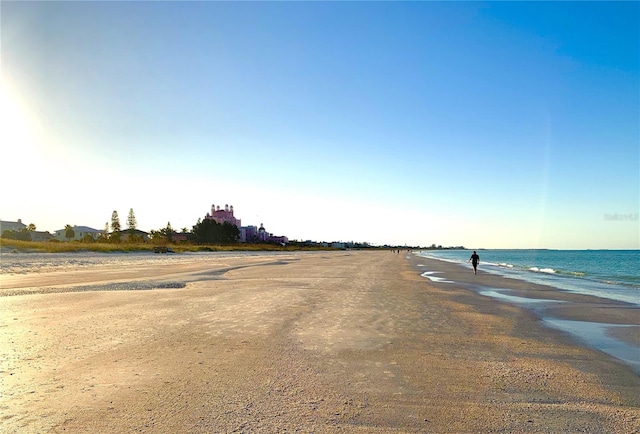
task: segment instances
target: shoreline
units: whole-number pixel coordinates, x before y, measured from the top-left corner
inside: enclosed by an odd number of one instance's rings
[[[544,326],[532,312],[481,295],[461,283],[437,283],[420,276],[422,268],[412,256],[381,251],[341,251],[255,257],[222,257],[170,265],[90,267],[81,273],[71,270],[20,277],[33,288],[107,285],[116,282],[129,282],[128,289],[34,294],[0,297],[0,400],[2,432],[269,432],[366,433],[399,432],[554,432],[577,431],[595,433],[639,432],[640,428],[640,378],[631,369],[606,354],[583,347],[564,334]],[[145,289],[140,285],[149,280],[186,281],[182,288]],[[461,282],[469,270],[449,268],[450,279]],[[541,296],[552,290],[542,288]]]
[[[542,250],[553,255],[537,255],[540,250],[530,249],[507,249],[503,250],[489,250],[483,253],[482,270],[507,278],[526,281],[533,284],[553,287],[566,291],[598,296],[617,300],[640,305],[640,278],[633,276],[637,274],[635,263],[640,259],[640,250]],[[417,255],[457,264],[467,265],[467,251],[452,250],[441,254],[420,250]],[[621,268],[613,272],[608,271],[606,267],[602,267],[592,264],[602,261],[609,264],[617,260],[622,261]],[[594,253],[608,253],[607,257],[595,258]],[[615,258],[610,254],[623,256]],[[567,253],[572,255],[568,261]]]
[[[640,377],[640,311],[640,307],[623,301],[572,292],[551,286],[543,285],[484,271],[480,266],[477,276],[473,274],[470,266],[436,258],[413,255],[412,262],[417,270],[423,272],[427,270],[437,273],[430,276],[437,276],[436,284],[445,285],[453,283],[467,288],[483,296],[489,297],[498,302],[506,303],[530,311],[547,327],[557,329],[575,339],[577,344],[605,352],[631,367]],[[437,282],[443,278],[447,283]]]

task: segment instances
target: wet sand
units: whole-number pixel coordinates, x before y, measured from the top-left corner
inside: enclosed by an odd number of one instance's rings
[[[556,288],[499,276],[484,272],[481,266],[477,275],[472,274],[471,264],[467,267],[451,263],[418,256],[411,259],[419,271],[430,270],[430,276],[439,276],[450,281],[454,280],[456,285],[471,289],[480,294],[494,298],[498,302],[507,303],[530,310],[548,325],[554,324],[578,339],[610,354],[617,354],[640,375],[640,308],[636,305],[614,300],[560,290]]]
[[[78,432],[189,432],[193,433],[270,432],[406,432],[461,433],[470,432],[561,432],[640,433],[640,378],[628,367],[602,352],[581,346],[562,333],[544,327],[534,313],[478,294],[468,286],[474,284],[520,291],[520,296],[561,297],[584,302],[593,314],[613,323],[637,320],[637,313],[623,307],[600,309],[601,301],[542,288],[532,291],[519,282],[481,273],[476,277],[461,267],[406,255],[378,252],[331,252],[220,259],[171,267],[111,268],[2,277],[0,304],[0,431],[9,433]],[[456,283],[437,283],[420,276],[421,270],[438,268]],[[185,281],[185,287],[134,290],[150,281]],[[115,282],[130,290],[91,291]]]

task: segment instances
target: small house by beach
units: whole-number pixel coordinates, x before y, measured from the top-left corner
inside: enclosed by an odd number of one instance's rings
[[[144,241],[148,240],[149,236],[149,233],[136,229],[126,229],[119,232],[120,240],[123,241],[129,241],[130,238],[133,237],[140,239]]]
[[[53,235],[47,231],[32,231],[31,234],[31,240],[34,241],[39,242],[43,242],[51,240],[53,237]]]
[[[60,229],[55,231],[53,237],[58,240],[65,241],[82,240],[85,236],[89,235],[94,240],[98,238],[102,233],[102,231],[90,227],[84,226],[78,226],[74,225],[72,228],[74,232],[74,236],[71,238],[66,237],[66,228]]]
[[[18,232],[22,230],[26,229],[27,225],[23,224],[21,219],[19,219],[15,222],[11,221],[6,221],[0,220],[0,233],[1,235],[3,231],[14,231]]]

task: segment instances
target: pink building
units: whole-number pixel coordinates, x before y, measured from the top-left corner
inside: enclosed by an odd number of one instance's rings
[[[283,245],[288,242],[288,238],[284,236],[275,236],[272,234],[267,232],[262,223],[258,229],[256,226],[250,226],[242,227],[240,219],[235,218],[234,213],[233,206],[225,205],[223,210],[219,206],[211,205],[211,213],[206,214],[205,219],[213,220],[219,224],[226,222],[237,226],[239,230],[239,241],[244,242],[263,242],[278,243]]]
[[[215,221],[220,224],[222,224],[225,222],[235,225],[239,228],[241,227],[241,220],[234,217],[233,206],[225,205],[225,209],[220,209],[219,205],[216,209],[215,205],[211,205],[211,213],[207,213],[204,219],[210,219]]]
[[[277,243],[285,245],[288,241],[288,238],[284,236],[275,236],[271,233],[267,232],[262,223],[261,224],[258,230],[258,240],[264,242]]]

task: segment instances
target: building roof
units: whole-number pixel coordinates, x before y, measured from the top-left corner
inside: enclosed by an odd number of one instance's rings
[[[15,221],[8,221],[0,220],[0,225],[4,224],[13,225],[21,225],[26,227],[27,225],[21,222]]]
[[[102,231],[90,227],[84,226],[72,226],[71,228],[75,231],[83,232],[96,233],[102,233]],[[64,231],[67,229],[63,228],[61,229],[54,231],[56,232]]]
[[[116,231],[114,232],[119,232],[125,234],[136,234],[141,235],[139,234],[149,235],[149,233],[138,229],[122,229],[124,230]]]

